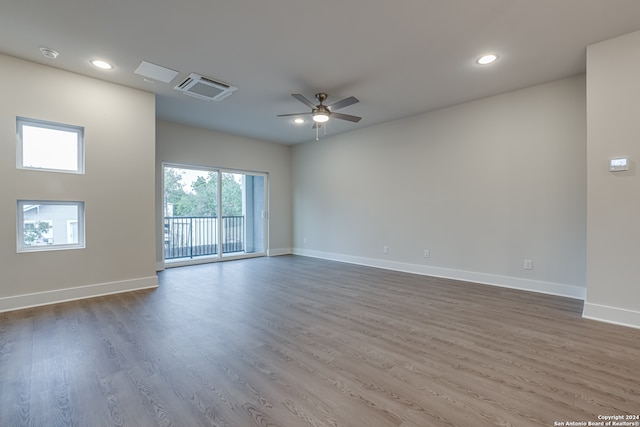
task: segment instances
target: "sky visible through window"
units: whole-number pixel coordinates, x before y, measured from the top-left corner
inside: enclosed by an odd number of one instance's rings
[[[176,168],[166,167],[169,169],[175,170],[178,174],[182,176],[181,183],[184,191],[188,193],[193,193],[192,184],[200,177],[206,179],[208,175],[209,171],[207,170],[203,170],[184,168]],[[236,182],[241,183],[243,174],[238,174],[230,173],[233,177]]]
[[[23,163],[24,167],[78,171],[78,134],[74,132],[24,125],[22,129],[23,147]]]

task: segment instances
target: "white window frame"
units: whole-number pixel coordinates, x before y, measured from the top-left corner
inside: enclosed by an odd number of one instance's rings
[[[35,200],[17,200],[17,216],[16,237],[17,253],[28,252],[36,252],[58,250],[77,249],[81,249],[85,248],[85,210],[83,201],[67,201]],[[52,244],[31,246],[24,243],[24,207],[33,205],[45,206],[48,205],[58,206],[62,205],[73,206],[77,207],[78,239],[78,243],[67,243],[66,240],[62,243],[56,243],[55,240]],[[37,222],[40,220],[28,220],[26,222]],[[52,222],[49,220],[44,220],[42,222]]]
[[[55,172],[77,174],[85,174],[85,164],[84,148],[85,144],[84,137],[84,127],[22,117],[16,117],[16,168],[21,169],[39,171]],[[23,126],[36,127],[73,133],[77,135],[76,159],[77,165],[77,169],[62,169],[42,167],[36,167],[24,165],[24,147]]]

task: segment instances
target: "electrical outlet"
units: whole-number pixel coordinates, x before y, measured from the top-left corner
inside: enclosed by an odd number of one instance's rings
[[[388,246],[384,245],[386,246],[383,246],[383,252],[384,254],[388,254],[389,253],[389,249]]]
[[[424,256],[425,258],[429,258],[430,256],[430,251],[426,249],[424,251]]]
[[[524,269],[528,270],[532,270],[533,268],[533,263],[531,259],[525,259],[524,262]]]

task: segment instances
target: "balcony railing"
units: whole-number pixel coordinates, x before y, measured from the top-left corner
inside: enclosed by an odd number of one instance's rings
[[[215,255],[219,253],[218,249],[219,235],[219,223],[217,217],[164,217],[164,250],[165,260]],[[245,221],[244,216],[222,216],[222,253],[244,252],[245,248]]]

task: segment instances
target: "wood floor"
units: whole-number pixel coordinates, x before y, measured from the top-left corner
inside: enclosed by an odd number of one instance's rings
[[[640,414],[640,330],[581,319],[581,301],[294,256],[282,256],[170,269],[160,273],[160,288],[0,314],[0,426],[238,426],[402,426],[558,426],[571,421],[598,422],[598,415]]]

